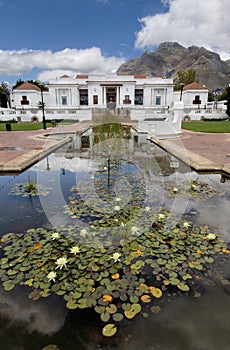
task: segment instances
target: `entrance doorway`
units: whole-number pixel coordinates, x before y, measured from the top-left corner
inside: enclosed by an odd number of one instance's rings
[[[114,87],[108,87],[106,90],[106,103],[109,104],[107,103],[112,102],[116,103],[116,88]]]

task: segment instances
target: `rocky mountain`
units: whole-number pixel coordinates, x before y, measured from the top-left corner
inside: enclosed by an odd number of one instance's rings
[[[212,52],[202,47],[193,46],[186,48],[176,42],[163,42],[157,48],[156,52],[146,52],[139,58],[133,59],[121,65],[117,71],[118,74],[145,74],[152,77],[157,75],[164,76],[168,78],[172,78],[176,80],[178,71],[181,70],[194,69],[196,73],[196,79],[198,79],[200,83],[205,85],[212,91],[218,89],[224,89],[230,82],[230,60],[222,61],[217,53]]]

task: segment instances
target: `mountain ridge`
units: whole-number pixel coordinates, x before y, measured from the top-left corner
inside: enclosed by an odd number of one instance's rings
[[[120,66],[117,71],[117,74],[145,74],[150,77],[157,76],[162,76],[176,80],[178,71],[183,70],[194,69],[196,73],[196,78],[202,84],[212,91],[219,89],[224,89],[230,83],[230,59],[226,61],[222,61],[219,54],[208,50],[203,47],[193,46],[186,48],[177,42],[164,42],[159,44],[155,52],[145,51],[140,58],[135,58],[128,61]]]

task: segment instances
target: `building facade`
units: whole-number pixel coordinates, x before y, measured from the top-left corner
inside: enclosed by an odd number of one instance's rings
[[[37,85],[26,82],[14,89],[11,94],[11,109],[0,109],[0,120],[6,120],[15,119],[19,121],[35,121],[42,120],[43,114],[41,107],[41,101],[44,101],[45,116],[47,120],[74,120],[78,121],[87,120],[92,120],[94,116],[105,114],[106,111],[110,111],[130,120],[135,120],[140,122],[147,121],[166,121],[172,118],[175,108],[176,103],[183,102],[183,108],[182,119],[197,120],[201,120],[204,118],[222,118],[226,117],[226,109],[224,104],[216,103],[208,103],[208,89],[204,86],[195,82],[187,85],[180,91],[174,91],[173,79],[168,79],[160,77],[154,77],[150,78],[144,75],[119,75],[115,74],[87,75],[78,75],[74,78],[65,75],[49,81],[47,90],[42,91]]]
[[[48,84],[48,91],[42,91],[45,107],[46,119],[72,119],[79,120],[92,119],[93,114],[103,113],[108,110],[124,115],[136,120],[145,118],[154,114],[159,117],[164,118],[173,107],[173,79],[149,78],[143,75],[126,75],[109,74],[105,75],[77,75],[75,79],[65,75],[56,79],[50,80]],[[12,104],[17,114],[23,120],[28,121],[32,118],[36,118],[41,119],[41,111],[38,107],[41,97],[41,91],[36,85],[25,83],[14,89],[12,93]]]

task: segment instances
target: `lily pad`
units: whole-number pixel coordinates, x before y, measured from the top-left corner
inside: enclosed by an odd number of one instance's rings
[[[15,284],[13,284],[13,283],[9,281],[5,281],[4,283],[3,281],[3,287],[5,291],[9,291],[13,290],[14,286],[15,288]]]
[[[116,334],[117,330],[117,327],[113,324],[108,324],[103,328],[102,333],[104,336],[109,337],[114,336],[112,335]]]

